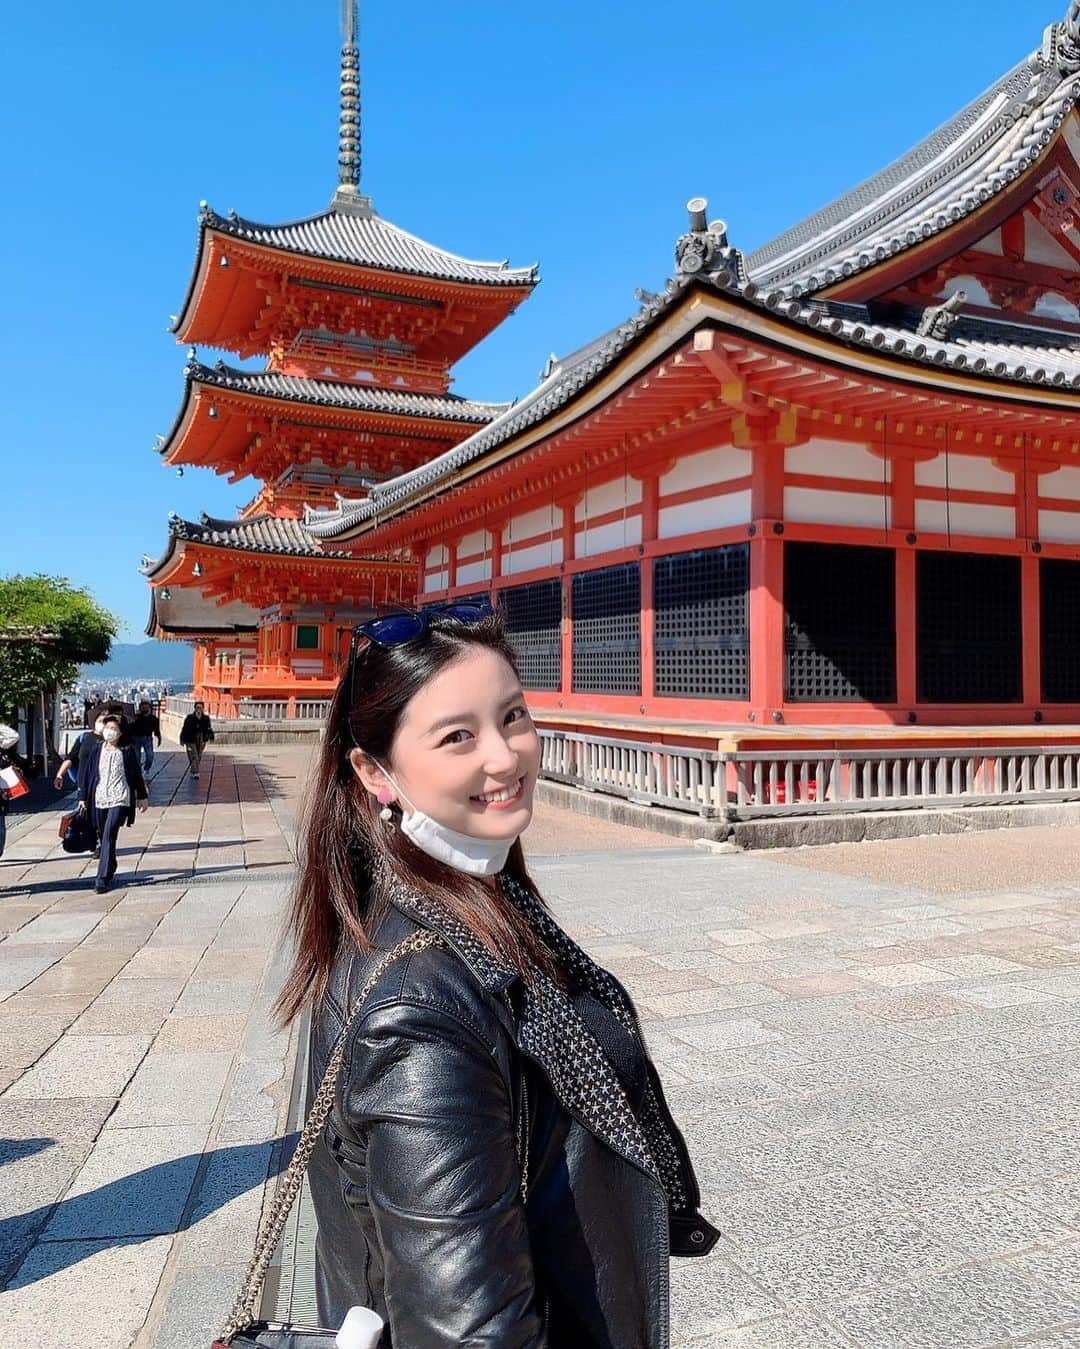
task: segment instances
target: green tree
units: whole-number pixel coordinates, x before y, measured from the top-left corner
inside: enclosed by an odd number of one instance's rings
[[[12,575],[0,578],[0,709],[11,709],[73,681],[80,666],[105,662],[120,623],[112,613],[100,606],[86,590],[75,586],[62,577]]]

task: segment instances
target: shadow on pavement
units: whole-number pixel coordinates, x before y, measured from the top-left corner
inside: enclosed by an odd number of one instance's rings
[[[88,1255],[86,1242],[92,1242],[95,1249],[186,1231],[234,1199],[278,1175],[287,1164],[299,1135],[289,1134],[280,1148],[277,1140],[221,1148],[206,1154],[193,1154],[155,1165],[81,1194],[0,1220],[0,1290],[12,1291],[36,1282],[38,1277],[20,1276],[16,1271],[35,1242],[45,1239],[52,1247],[47,1272],[48,1276],[75,1265]],[[0,1141],[0,1156],[8,1161],[37,1152],[57,1142],[52,1139]],[[175,1213],[180,1207],[184,1213],[175,1226],[168,1226],[154,1216]],[[52,1230],[43,1234],[47,1222]]]

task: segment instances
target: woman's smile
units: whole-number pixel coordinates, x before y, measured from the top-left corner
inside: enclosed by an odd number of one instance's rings
[[[523,775],[515,784],[491,793],[470,796],[471,801],[482,806],[486,809],[500,810],[516,805],[521,801],[525,789],[526,779]]]

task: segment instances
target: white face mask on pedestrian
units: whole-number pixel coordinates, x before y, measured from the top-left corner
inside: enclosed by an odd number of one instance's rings
[[[411,813],[402,812],[401,831],[417,847],[427,855],[455,869],[474,876],[485,877],[498,874],[505,866],[514,839],[485,839],[466,834],[443,824],[414,806],[383,764],[374,761],[400,798],[410,807]]]
[[[120,737],[120,732],[115,726],[106,726],[101,733],[105,742],[111,744],[116,742]]]
[[[103,733],[104,727],[104,722],[99,719],[94,724],[93,730],[94,734],[100,737]]]

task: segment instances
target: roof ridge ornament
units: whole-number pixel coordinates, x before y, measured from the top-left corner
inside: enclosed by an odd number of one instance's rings
[[[947,340],[960,315],[960,311],[967,299],[966,291],[959,289],[940,304],[926,308],[919,320],[916,331],[917,336],[929,337],[939,340]]]
[[[732,284],[740,286],[746,283],[747,276],[741,251],[729,245],[726,223],[721,220],[707,221],[707,200],[703,197],[694,197],[686,204],[689,215],[689,231],[677,240],[675,250],[676,271],[685,276],[708,273],[711,280],[719,284]]]

